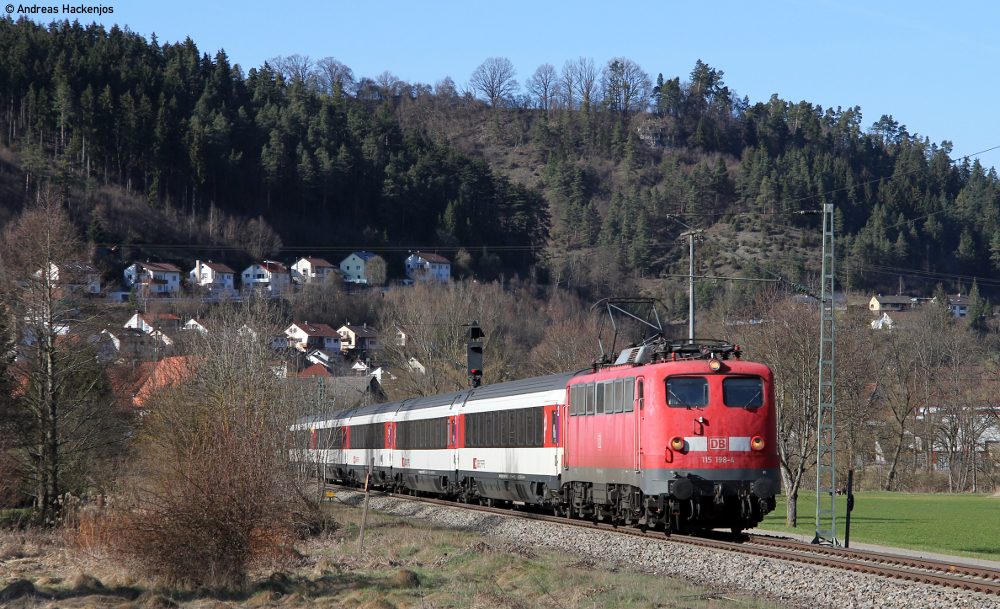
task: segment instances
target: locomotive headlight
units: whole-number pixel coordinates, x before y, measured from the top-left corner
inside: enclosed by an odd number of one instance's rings
[[[709,362],[709,367],[711,371],[716,372],[720,370],[722,366],[721,361],[713,358]]]
[[[685,446],[685,442],[683,438],[679,437],[674,437],[670,442],[670,448],[675,451],[682,451]]]
[[[759,436],[756,436],[751,439],[751,448],[755,451],[760,451],[764,449],[765,443],[763,439]]]

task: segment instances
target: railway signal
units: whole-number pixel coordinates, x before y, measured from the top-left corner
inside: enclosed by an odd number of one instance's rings
[[[477,320],[474,320],[468,327],[466,334],[467,342],[467,366],[471,387],[475,388],[481,385],[483,370],[483,346],[482,339],[485,338],[485,334],[480,327]]]

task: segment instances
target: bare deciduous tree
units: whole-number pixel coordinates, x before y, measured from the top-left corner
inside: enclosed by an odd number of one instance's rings
[[[574,61],[568,59],[565,63],[559,77],[558,86],[558,92],[563,106],[568,109],[573,109],[576,105],[576,97],[577,67]]]
[[[519,85],[515,79],[516,71],[510,59],[492,57],[487,59],[473,72],[470,81],[472,87],[483,94],[489,101],[491,106],[497,107],[500,102],[517,91]]]
[[[271,368],[275,354],[269,342],[281,326],[277,310],[269,303],[252,300],[226,306],[215,315],[212,333],[196,335],[190,356],[172,367],[173,378],[148,398],[149,414],[145,419],[140,452],[130,471],[139,473],[122,481],[129,501],[118,505],[111,543],[115,556],[138,574],[169,585],[238,587],[245,584],[251,564],[277,556],[292,543],[312,512],[302,489],[297,487],[288,462],[289,429],[305,402]]]
[[[819,349],[819,336],[818,309],[807,304],[795,303],[779,290],[769,290],[761,293],[742,315],[740,322],[749,319],[761,321],[753,324],[744,323],[725,326],[731,334],[726,338],[744,346],[749,358],[767,365],[774,372],[778,447],[783,489],[788,496],[786,522],[788,526],[797,526],[797,497],[806,473],[816,464],[816,417],[818,397],[817,377]]]
[[[365,272],[370,285],[379,286],[385,285],[387,279],[388,267],[387,262],[380,255],[375,255],[366,262]]]
[[[53,263],[66,264],[82,260],[82,249],[79,237],[54,193],[46,190],[35,203],[4,231],[0,272],[5,309],[13,312],[12,318],[20,344],[13,399],[3,417],[8,441],[13,441],[11,455],[18,459],[20,472],[34,488],[36,522],[55,523],[59,510],[59,495],[68,490],[79,492],[86,488],[92,464],[124,440],[129,413],[117,410],[108,379],[90,343],[82,337],[69,332],[73,297],[68,286],[82,280],[50,272]]]
[[[609,61],[602,71],[601,82],[604,98],[604,103],[610,112],[623,115],[629,115],[646,109],[651,87],[651,82],[647,74],[632,60],[619,57]]]
[[[597,82],[599,74],[593,59],[580,57],[575,63],[575,81],[573,85],[580,98],[581,107],[593,104],[596,90]]]
[[[318,82],[322,90],[330,94],[335,92],[336,85],[340,85],[342,91],[345,92],[351,90],[354,84],[354,75],[352,69],[341,62],[332,57],[326,57],[319,60],[316,64],[316,69],[318,76]]]
[[[308,56],[304,56],[296,54],[286,57],[278,56],[271,59],[268,62],[283,78],[287,82],[293,82],[306,83],[312,74],[312,70],[314,63]]]
[[[551,64],[545,63],[538,67],[534,73],[526,82],[526,86],[529,92],[537,98],[538,102],[538,107],[543,110],[547,110],[551,107],[552,100],[555,95],[558,79],[558,75],[555,69]]]

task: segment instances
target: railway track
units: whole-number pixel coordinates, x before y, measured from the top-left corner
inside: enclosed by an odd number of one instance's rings
[[[570,519],[518,509],[507,509],[460,503],[438,499],[388,493],[379,491],[372,494],[403,500],[485,512],[625,535],[691,545],[729,552],[733,552],[873,575],[881,577],[940,586],[997,596],[1000,592],[1000,571],[949,561],[940,561],[853,549],[836,548],[765,536],[723,534],[717,537],[680,535],[666,536],[661,532],[647,531],[630,527],[615,527],[609,524],[575,519]],[[329,488],[358,492],[357,488],[331,485]]]

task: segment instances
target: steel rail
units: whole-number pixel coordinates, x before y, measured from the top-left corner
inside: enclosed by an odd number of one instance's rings
[[[659,541],[675,542],[704,548],[788,561],[873,575],[880,577],[947,587],[991,595],[1000,595],[1000,571],[947,561],[940,561],[853,549],[836,548],[757,535],[745,535],[737,541],[686,535],[666,535],[661,532],[585,520],[567,518],[515,509],[506,509],[382,491],[379,495],[402,500],[471,510],[626,535]],[[354,487],[335,485],[329,487],[358,492]]]

